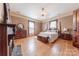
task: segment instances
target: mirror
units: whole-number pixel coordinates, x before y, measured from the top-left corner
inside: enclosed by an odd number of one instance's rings
[[[24,25],[20,23],[18,25],[17,23],[17,28],[20,29],[24,29]]]

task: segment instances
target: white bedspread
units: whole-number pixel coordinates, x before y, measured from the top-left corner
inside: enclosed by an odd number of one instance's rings
[[[49,31],[45,32],[40,32],[39,36],[48,37],[49,37],[48,41],[49,39],[49,42],[51,42],[55,41],[58,37],[58,33],[54,31],[52,32]]]

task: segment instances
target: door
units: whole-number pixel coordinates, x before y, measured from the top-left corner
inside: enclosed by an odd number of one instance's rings
[[[29,36],[33,36],[34,34],[35,29],[34,31],[35,27],[34,25],[35,25],[33,21],[29,21]]]
[[[73,12],[73,32],[76,33],[74,32],[79,32],[79,10],[77,10]]]

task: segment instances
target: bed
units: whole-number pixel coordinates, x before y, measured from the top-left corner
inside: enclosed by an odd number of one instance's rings
[[[45,43],[50,43],[56,41],[58,37],[58,32],[56,30],[52,30],[52,31],[40,32],[37,37],[37,39]]]

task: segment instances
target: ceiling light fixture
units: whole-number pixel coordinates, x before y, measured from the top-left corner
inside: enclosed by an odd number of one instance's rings
[[[44,11],[46,9],[42,8],[42,12],[41,16],[45,17],[43,16],[45,16]]]
[[[47,18],[47,14],[48,14],[46,9],[45,8],[41,8],[41,19],[46,19]]]

